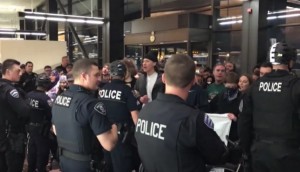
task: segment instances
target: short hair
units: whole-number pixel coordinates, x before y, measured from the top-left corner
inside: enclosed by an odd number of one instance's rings
[[[81,60],[77,60],[74,64],[72,72],[74,80],[75,79],[76,79],[80,77],[81,73],[89,73],[92,66],[96,66],[98,67],[97,63],[89,59],[79,59]]]
[[[34,64],[30,61],[27,61],[25,64],[26,67],[28,64],[32,64],[32,65]]]
[[[223,66],[225,70],[225,65],[221,63],[218,63],[214,65],[213,70],[214,71],[217,66]]]
[[[236,83],[236,85],[239,81],[239,77],[237,73],[233,72],[228,72],[225,77],[225,83]]]
[[[270,68],[273,69],[273,67],[272,63],[269,62],[265,62],[261,64],[260,67]]]
[[[167,82],[166,84],[172,86],[182,88],[184,88],[194,80],[195,76],[195,69],[196,67],[194,62],[190,56],[182,54],[174,54],[176,55],[172,55],[167,61],[164,69],[165,75]]]
[[[64,60],[62,59],[68,58],[68,56],[64,56],[60,59]]]
[[[21,69],[25,69],[25,64],[21,64],[20,67]]]
[[[44,67],[44,69],[49,68],[53,68],[51,66],[47,65]]]
[[[14,66],[12,65],[20,65],[20,62],[14,59],[7,59],[3,62],[2,69],[2,74],[6,74],[6,70],[9,69],[10,69]]]

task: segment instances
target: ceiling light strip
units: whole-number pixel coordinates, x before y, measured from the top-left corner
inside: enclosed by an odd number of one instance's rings
[[[91,24],[100,25],[104,24],[104,18],[96,17],[89,17],[81,16],[69,15],[57,14],[49,13],[31,12],[23,12],[26,19],[43,20],[53,21],[62,22],[78,23],[82,23]]]

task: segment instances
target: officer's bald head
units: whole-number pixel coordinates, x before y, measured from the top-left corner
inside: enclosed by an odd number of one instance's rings
[[[167,60],[164,70],[165,74],[166,84],[172,86],[176,87],[183,88],[187,87],[194,79],[195,75],[195,64],[192,59],[192,58],[187,55],[181,54],[175,54],[177,55],[172,55],[170,59]]]
[[[97,63],[89,59],[79,59],[81,60],[77,60],[74,64],[73,68],[72,73],[74,79],[78,79],[82,73],[89,73],[91,69],[92,66],[98,66]]]

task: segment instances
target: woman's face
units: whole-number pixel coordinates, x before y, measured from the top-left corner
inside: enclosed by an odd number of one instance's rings
[[[249,88],[250,84],[250,83],[247,77],[245,76],[241,76],[239,79],[239,84],[238,82],[239,90],[242,92],[244,92]]]

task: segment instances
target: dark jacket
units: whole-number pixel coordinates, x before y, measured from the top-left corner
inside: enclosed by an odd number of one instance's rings
[[[139,77],[136,81],[134,88],[134,90],[138,91],[139,95],[142,96],[147,95],[147,88],[146,90],[147,82],[147,75],[146,73],[144,74],[139,75]],[[152,100],[154,100],[157,96],[158,92],[160,92],[164,93],[165,89],[165,85],[163,83],[161,78],[162,74],[160,73],[158,73],[156,82],[155,83],[152,92]]]

